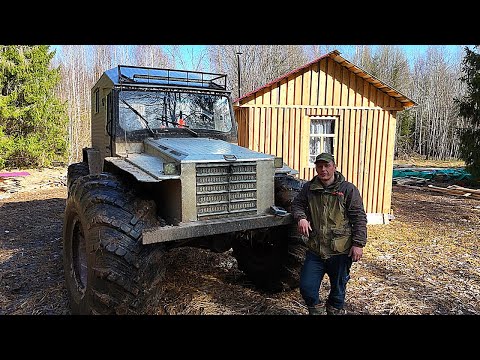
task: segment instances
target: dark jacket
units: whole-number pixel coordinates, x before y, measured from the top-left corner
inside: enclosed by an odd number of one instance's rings
[[[292,214],[296,222],[303,218],[307,219],[310,223],[312,228],[309,238],[306,242],[307,246],[322,257],[327,258],[333,255],[348,253],[352,244],[363,248],[367,241],[367,218],[359,191],[355,185],[347,181],[340,172],[336,171],[334,175],[334,182],[325,188],[316,175],[312,180],[305,183],[302,189],[292,202]]]

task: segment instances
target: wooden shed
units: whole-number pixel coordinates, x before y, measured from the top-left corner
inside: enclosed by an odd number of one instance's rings
[[[388,223],[390,218],[394,149],[397,112],[416,104],[415,102],[344,58],[335,50],[235,100],[234,109],[238,125],[238,144],[250,149],[282,157],[288,165],[299,172],[299,178],[309,180],[316,174],[313,162],[316,155],[324,151],[331,152],[335,155],[338,170],[360,189],[370,225]]]

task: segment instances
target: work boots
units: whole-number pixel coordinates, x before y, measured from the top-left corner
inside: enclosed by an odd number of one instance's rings
[[[345,309],[340,309],[336,308],[331,305],[327,303],[326,306],[326,314],[329,315],[346,315],[347,313]]]
[[[327,313],[324,306],[321,304],[316,304],[318,305],[310,306],[308,308],[309,315],[327,315]]]

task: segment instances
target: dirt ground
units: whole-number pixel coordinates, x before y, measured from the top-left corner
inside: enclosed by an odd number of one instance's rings
[[[480,259],[478,245],[480,230],[480,200],[394,186],[392,199],[395,219],[388,225],[368,225],[368,242],[361,261],[353,264],[347,290],[346,308],[350,314],[393,315],[415,314],[480,314]],[[62,263],[62,225],[66,194],[66,170],[61,168],[31,171],[29,176],[0,182],[0,281],[0,314],[69,314]],[[307,313],[298,289],[272,294],[258,291],[239,270],[230,252],[219,254],[200,249],[180,248],[166,254],[167,272],[162,295],[163,307],[156,310],[154,314],[298,315]],[[327,276],[321,286],[321,297],[325,298],[329,286]]]

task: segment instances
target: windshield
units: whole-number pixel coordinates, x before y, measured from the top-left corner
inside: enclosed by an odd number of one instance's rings
[[[226,95],[193,92],[183,93],[167,91],[128,91],[124,90],[119,92],[119,124],[123,131],[128,132],[143,130],[158,132],[166,128],[180,128],[184,127],[195,130],[213,130],[221,132],[229,132],[232,127],[232,123],[229,100]]]

